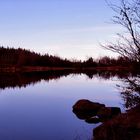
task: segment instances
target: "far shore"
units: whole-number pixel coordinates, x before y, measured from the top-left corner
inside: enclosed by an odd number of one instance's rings
[[[87,70],[91,71],[93,70],[102,71],[118,71],[122,70],[126,71],[130,71],[133,69],[130,67],[114,66],[97,67],[49,67],[33,66],[25,66],[19,67],[12,66],[8,67],[0,67],[0,73],[4,72],[8,73],[23,72],[41,72],[54,71],[69,70],[76,71],[74,70],[78,71],[76,70],[81,71],[85,70],[89,71]]]

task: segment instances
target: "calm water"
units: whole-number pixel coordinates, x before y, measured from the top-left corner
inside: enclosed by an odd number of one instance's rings
[[[79,74],[75,75],[71,74],[70,75],[61,77],[60,79],[54,79],[47,81],[41,80],[36,83],[29,84],[28,86],[19,88],[20,87],[11,88],[13,87],[8,87],[0,90],[0,139],[3,140],[88,140],[92,138],[93,132],[93,128],[97,127],[99,124],[93,125],[95,124],[89,124],[82,120],[79,120],[72,111],[72,106],[80,99],[88,99],[94,102],[104,103],[107,106],[115,106],[120,107],[123,111],[123,101],[118,90],[115,85],[120,83],[118,79],[115,77],[108,79],[103,79],[98,76],[94,76],[91,80],[87,76],[83,74]]]

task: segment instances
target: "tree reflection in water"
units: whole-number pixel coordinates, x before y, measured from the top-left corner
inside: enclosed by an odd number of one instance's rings
[[[121,95],[124,101],[124,106],[128,109],[132,108],[136,106],[140,103],[140,75],[136,76],[138,77],[131,77],[124,79],[123,80],[123,85],[119,86],[121,85],[117,85],[121,91],[120,90],[121,94]]]
[[[67,75],[74,74],[83,74],[87,75],[88,78],[91,79],[95,77],[100,78],[106,80],[111,79],[113,77],[117,77],[115,78],[121,79],[129,77],[132,74],[128,71],[122,71],[114,70],[108,71],[110,70],[105,70],[87,69],[76,69],[70,70],[72,69],[67,69],[65,70],[54,70],[43,72],[29,72],[11,73],[0,73],[0,89],[11,88],[20,87],[18,88],[24,87],[28,86],[26,85],[34,84],[41,81],[42,80],[49,81],[55,79],[60,79],[62,77],[69,76]]]

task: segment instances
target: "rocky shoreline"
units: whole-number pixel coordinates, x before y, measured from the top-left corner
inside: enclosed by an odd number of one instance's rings
[[[93,140],[140,140],[140,105],[135,106],[137,107],[132,108],[125,113],[121,113],[120,108],[116,107],[107,107],[103,104],[92,102],[91,101],[82,99],[82,100],[77,101],[73,107],[73,111],[78,118],[81,119],[82,119],[89,123],[97,123],[102,122],[102,124],[93,130]]]
[[[93,134],[94,140],[140,140],[140,105],[139,105],[134,108],[131,109],[125,113],[123,113],[110,120],[105,122],[101,125],[93,130]]]

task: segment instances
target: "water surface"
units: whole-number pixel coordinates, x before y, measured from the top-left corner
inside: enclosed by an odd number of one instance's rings
[[[52,77],[51,80],[40,79],[40,80],[36,82],[32,82],[25,86],[4,86],[0,91],[0,139],[5,140],[67,140],[87,140],[92,138],[93,132],[93,128],[97,127],[100,124],[89,124],[83,121],[78,119],[72,111],[72,106],[80,99],[87,99],[96,102],[102,103],[106,105],[111,107],[115,106],[120,107],[124,111],[123,105],[123,101],[121,97],[119,92],[116,87],[116,84],[120,84],[120,82],[116,76],[111,78],[103,78],[96,75],[90,78],[86,75],[82,74],[70,74],[57,79]]]

